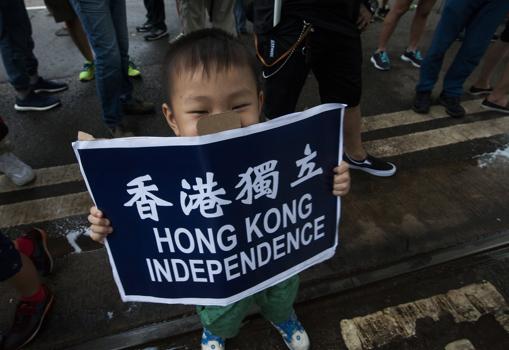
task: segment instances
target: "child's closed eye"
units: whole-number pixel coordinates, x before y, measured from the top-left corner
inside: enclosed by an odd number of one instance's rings
[[[237,111],[241,110],[250,106],[252,104],[248,103],[244,103],[246,104],[240,104],[233,107],[232,110]]]

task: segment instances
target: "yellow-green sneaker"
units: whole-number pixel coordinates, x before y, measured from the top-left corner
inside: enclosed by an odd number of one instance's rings
[[[141,72],[135,64],[131,61],[129,61],[128,70],[128,76],[132,78],[137,78],[141,77]]]
[[[80,70],[79,79],[82,82],[87,82],[93,80],[95,77],[95,65],[93,61],[85,61],[85,62],[81,71]]]

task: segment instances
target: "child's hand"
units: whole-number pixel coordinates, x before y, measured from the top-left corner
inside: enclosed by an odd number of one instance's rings
[[[114,232],[110,222],[98,208],[94,206],[90,208],[90,215],[88,216],[88,220],[91,225],[90,228],[90,236],[93,240],[103,244],[104,239],[111,233]]]
[[[333,194],[336,196],[341,196],[345,195],[349,192],[350,186],[350,181],[349,168],[346,162],[342,161],[340,165],[334,169],[334,173]]]

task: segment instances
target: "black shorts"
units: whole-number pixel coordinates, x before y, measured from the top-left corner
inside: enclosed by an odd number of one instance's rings
[[[75,12],[69,2],[69,0],[43,0],[48,10],[54,18],[57,23],[67,21],[74,20],[77,16]]]
[[[0,282],[6,280],[10,278],[19,272],[22,266],[21,258],[19,253],[14,246],[11,240],[0,232]]]
[[[508,20],[505,25],[505,26],[504,30],[500,36],[500,40],[504,42],[509,43],[509,20]]]
[[[339,33],[315,27],[308,35],[305,41],[299,45],[288,60],[283,60],[272,68],[262,67],[265,86],[265,95],[264,114],[269,119],[294,112],[300,94],[310,70],[312,70],[318,82],[321,103],[343,103],[351,107],[359,105],[361,96],[362,82],[362,50],[360,36],[344,36]],[[260,39],[259,54],[270,60],[279,41],[277,35],[268,35]],[[282,39],[288,41],[288,36]],[[302,28],[297,31],[298,36]]]

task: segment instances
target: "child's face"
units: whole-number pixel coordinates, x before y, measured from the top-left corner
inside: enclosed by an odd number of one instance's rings
[[[171,110],[167,103],[162,105],[163,112],[169,125],[177,136],[198,136],[197,125],[199,119],[204,116],[234,111],[241,116],[241,123],[243,127],[258,123],[263,101],[263,94],[257,91],[257,87],[252,72],[246,67],[233,67],[226,71],[217,71],[213,68],[208,76],[200,70],[190,74],[181,74],[172,78]]]

